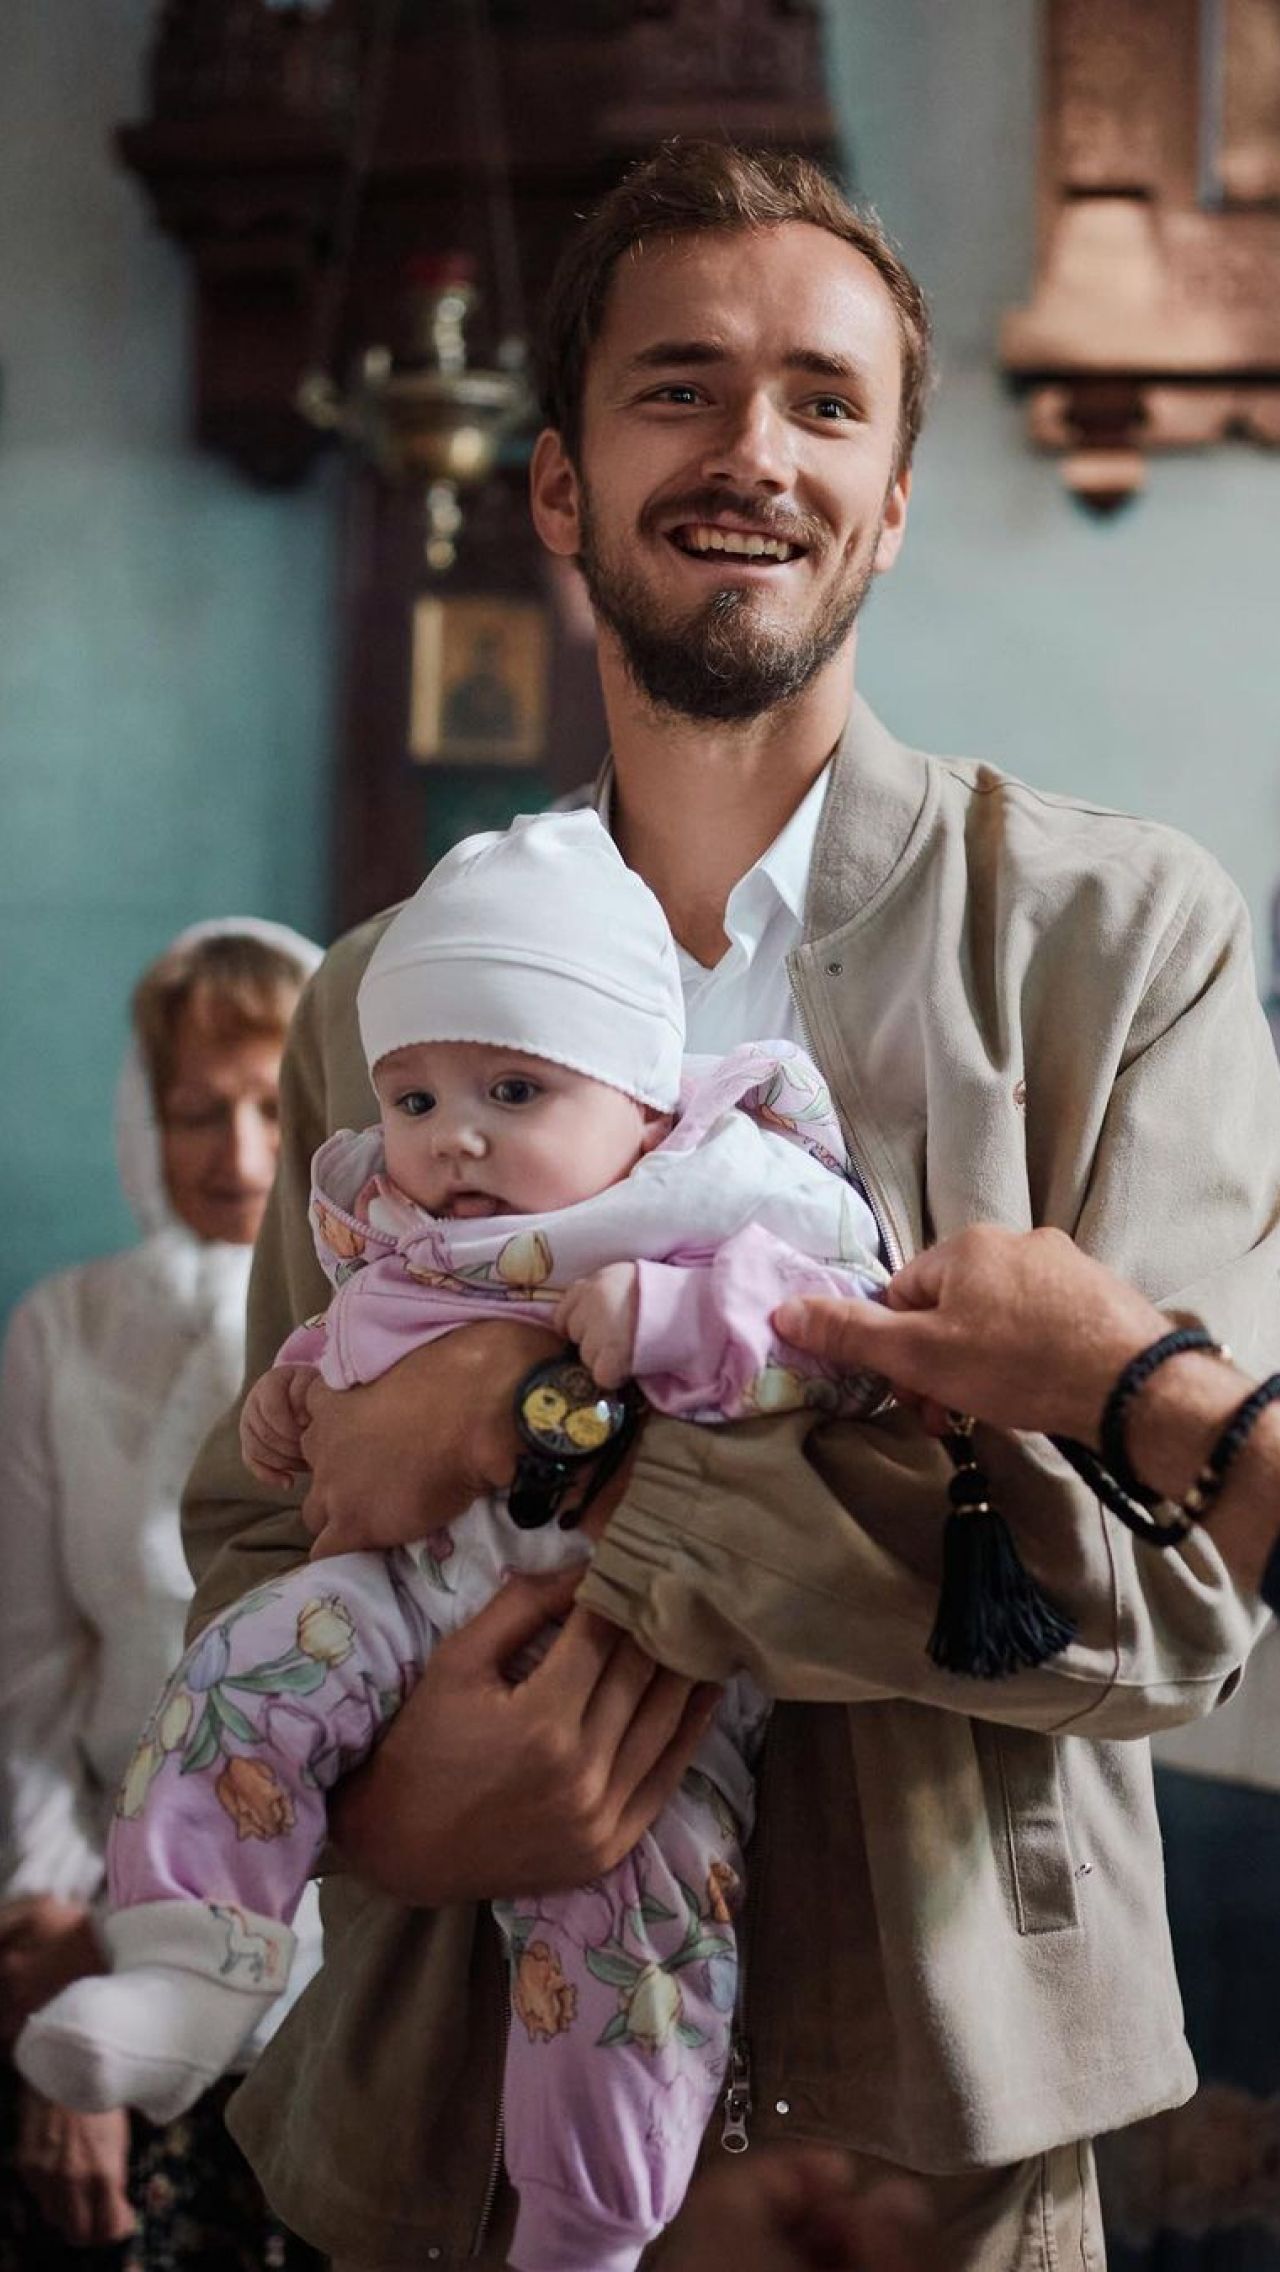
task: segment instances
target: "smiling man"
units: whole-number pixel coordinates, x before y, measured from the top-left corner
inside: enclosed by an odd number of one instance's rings
[[[948,2272],[1102,2265],[1089,2136],[1183,2098],[1192,2088],[1166,1931],[1145,1732],[1207,1710],[1232,1688],[1254,1630],[1207,1535],[1146,1558],[1046,1446],[991,1436],[982,1455],[1025,1558],[1078,1633],[1051,1662],[988,1682],[938,1670],[928,1654],[946,1514],[946,1463],[909,1413],[857,1424],[805,1414],[720,1430],[649,1418],[564,1632],[520,1687],[501,1668],[562,1597],[514,1586],[436,1655],[382,1748],[334,1809],[349,1872],[326,1886],[327,1966],[236,2101],[235,2128],[286,2220],[359,2272],[504,2262],[498,2087],[505,2000],[494,1928],[477,1901],[587,1881],[629,1848],[686,1764],[715,1684],[742,1667],[781,1700],[767,1741],[726,2129],[732,2140],[798,2137],[846,2146],[859,2187],[902,2167],[921,2175]],[[929,361],[924,300],[880,229],[799,159],[680,144],[640,166],[582,226],[551,295],[532,510],[544,543],[582,566],[596,615],[613,753],[598,795],[623,854],[659,894],[679,944],[692,1049],[778,1035],[806,1041],[831,1085],[891,1265],[974,1219],[1059,1225],[1154,1296],[1194,1309],[1248,1361],[1279,1338],[1280,1092],[1238,896],[1211,860],[1171,832],[1035,792],[981,764],[928,758],[897,743],[853,696],[860,601],[901,549]],[[314,1400],[307,1522],[328,1550],[422,1538],[514,1466],[513,1388],[547,1341],[531,1329],[492,1324],[447,1337],[367,1388]],[[372,1117],[352,1003],[378,924],[336,947],[301,1011],[286,1072],[283,1165],[254,1276],[249,1374],[325,1296],[305,1222],[308,1154],[334,1126]],[[203,1619],[306,1547],[303,1523],[246,1487],[232,1421],[206,1448],[189,1505]]]

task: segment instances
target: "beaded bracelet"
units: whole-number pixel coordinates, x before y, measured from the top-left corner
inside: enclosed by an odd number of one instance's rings
[[[1185,1514],[1202,1522],[1217,1500],[1231,1467],[1246,1443],[1256,1423],[1268,1406],[1280,1398],[1280,1374],[1273,1374],[1262,1381],[1243,1401],[1228,1419],[1182,1505]]]
[[[1104,1465],[1125,1497],[1148,1510],[1159,1503],[1161,1495],[1146,1489],[1134,1473],[1128,1457],[1126,1432],[1129,1410],[1136,1397],[1158,1368],[1177,1355],[1197,1351],[1229,1359],[1229,1352],[1202,1326],[1183,1326],[1170,1331],[1131,1359],[1122,1369],[1106,1401],[1099,1426],[1099,1443]]]
[[[1261,1599],[1274,1615],[1280,1615],[1280,1535],[1270,1551],[1258,1588]]]
[[[1054,1434],[1049,1439],[1086,1484],[1109,1510],[1119,1518],[1135,1535],[1154,1548],[1166,1549],[1183,1541],[1193,1528],[1191,1517],[1179,1514],[1161,1523],[1122,1489],[1096,1454],[1079,1441]]]
[[[1160,1366],[1177,1355],[1198,1350],[1230,1360],[1230,1352],[1202,1327],[1188,1326],[1171,1331],[1131,1359],[1121,1372],[1105,1403],[1099,1431],[1105,1461],[1082,1443],[1064,1436],[1052,1435],[1050,1441],[1108,1509],[1147,1544],[1164,1550],[1183,1541],[1191,1531],[1193,1510],[1157,1522],[1149,1511],[1161,1503],[1159,1494],[1147,1490],[1134,1475],[1127,1454],[1125,1426],[1132,1401]]]

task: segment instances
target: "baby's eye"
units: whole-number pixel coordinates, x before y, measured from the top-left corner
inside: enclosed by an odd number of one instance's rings
[[[507,1076],[494,1083],[491,1093],[493,1099],[503,1105],[520,1106],[531,1102],[541,1093],[537,1083],[530,1079],[518,1076]]]
[[[432,1094],[423,1090],[409,1091],[397,1099],[397,1109],[410,1117],[419,1117],[429,1113],[434,1108],[435,1100]]]

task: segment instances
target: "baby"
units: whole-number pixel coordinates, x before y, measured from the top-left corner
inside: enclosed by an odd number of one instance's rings
[[[875,1293],[884,1281],[872,1213],[849,1180],[843,1141],[821,1078],[803,1054],[780,1042],[682,1065],[683,1011],[675,949],[657,901],[625,865],[593,813],[538,817],[456,847],[385,931],[359,990],[359,1025],[381,1114],[378,1128],[331,1137],[313,1162],[312,1227],[334,1294],[327,1313],[292,1336],[245,1403],[242,1445],[254,1472],[277,1480],[298,1471],[306,1386],[315,1365],[336,1388],[374,1378],[424,1339],[487,1315],[558,1324],[605,1387],[633,1375],[656,1408],[707,1422],[804,1405],[865,1415],[883,1399],[879,1382],[833,1380],[772,1334],[770,1312],[793,1292]],[[74,1983],[28,2023],[16,2050],[21,2071],[51,2098],[86,2110],[130,2103],[160,2121],[181,2112],[226,2065],[289,1973],[292,1914],[325,1838],[325,1792],[375,1744],[441,1635],[464,1623],[514,1570],[560,1569],[590,1552],[579,1531],[515,1527],[499,1494],[413,1545],[306,1566],[246,1597],[194,1644],[156,1704],[118,1798],[109,1854],[111,1973]],[[731,1683],[685,1783],[638,1846],[607,1877],[567,1894],[495,1905],[511,1958],[512,2002],[504,2091],[506,2163],[520,2203],[510,2262],[522,2272],[626,2272],[678,2208],[728,2063],[737,1971],[734,1928],[766,1701],[743,1675]]]

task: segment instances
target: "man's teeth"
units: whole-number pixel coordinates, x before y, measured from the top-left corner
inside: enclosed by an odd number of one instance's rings
[[[680,541],[686,549],[699,553],[720,552],[743,558],[767,557],[784,563],[796,557],[799,548],[786,541],[758,534],[747,534],[716,527],[699,525],[680,530]]]

